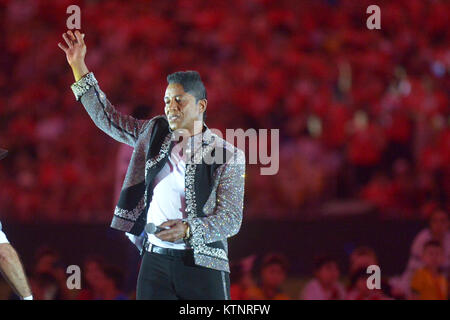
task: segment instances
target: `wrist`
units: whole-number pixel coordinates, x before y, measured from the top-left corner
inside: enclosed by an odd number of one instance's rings
[[[83,60],[82,62],[74,63],[70,65],[76,81],[80,80],[82,77],[88,73],[90,72],[84,62]]]

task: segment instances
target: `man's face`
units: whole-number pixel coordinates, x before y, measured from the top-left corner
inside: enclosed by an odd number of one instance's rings
[[[206,100],[199,100],[197,104],[194,96],[185,92],[183,86],[180,84],[174,83],[168,85],[166,89],[164,98],[165,112],[171,129],[174,130],[185,129],[189,130],[190,134],[194,134],[194,121],[202,121],[203,112],[206,107]]]
[[[325,264],[316,272],[316,276],[322,284],[331,285],[337,282],[339,278],[339,270],[338,265],[334,262],[329,262]]]

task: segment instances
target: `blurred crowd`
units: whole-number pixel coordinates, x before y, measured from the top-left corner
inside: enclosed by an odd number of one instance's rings
[[[376,207],[383,216],[393,218],[418,218],[423,214],[423,206],[432,201],[448,208],[450,196],[449,62],[448,4],[445,0],[426,1],[416,0],[378,1],[381,11],[381,30],[368,30],[365,25],[369,1],[236,0],[207,2],[196,0],[122,2],[118,1],[23,1],[1,0],[0,5],[0,23],[2,30],[0,57],[0,145],[10,151],[9,157],[0,164],[0,199],[2,216],[28,222],[34,217],[52,221],[109,221],[114,202],[115,162],[106,160],[116,156],[119,145],[97,129],[70,90],[73,78],[64,56],[57,46],[66,27],[66,8],[72,4],[80,4],[82,27],[87,45],[87,65],[95,74],[103,90],[121,112],[130,113],[138,105],[148,105],[148,117],[163,113],[162,97],[166,75],[177,70],[195,69],[200,72],[208,90],[208,126],[222,130],[229,128],[280,129],[280,169],[277,176],[260,176],[258,165],[248,165],[245,214],[249,217],[296,217],[325,202],[338,199],[361,199]]]
[[[265,256],[259,266],[255,268],[255,257],[251,256],[235,264],[231,271],[231,298],[235,300],[259,299],[270,300],[287,300],[291,299],[314,300],[447,300],[449,296],[450,262],[450,246],[449,213],[437,208],[432,214],[429,221],[429,227],[424,229],[415,237],[411,246],[410,256],[403,274],[397,276],[387,277],[383,274],[383,266],[376,253],[372,248],[365,246],[359,246],[352,251],[348,258],[348,271],[342,274],[336,254],[318,254],[314,259],[313,277],[303,283],[295,296],[287,294],[285,286],[289,279],[289,260],[281,253],[270,253]]]
[[[311,277],[300,279],[293,277],[290,262],[282,250],[260,256],[250,254],[239,261],[232,261],[230,277],[231,281],[230,291],[232,300],[289,300],[293,299],[310,300],[449,300],[450,260],[450,229],[449,212],[436,207],[431,215],[427,226],[416,235],[411,244],[409,258],[401,275],[388,276],[384,273],[383,265],[374,249],[368,246],[360,245],[350,252],[348,258],[348,267],[344,273],[338,253],[318,253],[313,259],[313,268]],[[37,250],[33,269],[28,272],[34,298],[40,300],[123,300],[136,298],[135,290],[127,290],[124,282],[130,273],[138,272],[138,268],[134,270],[127,270],[113,265],[107,261],[107,257],[91,255],[86,257],[80,268],[81,280],[76,288],[69,288],[68,284],[76,284],[66,272],[66,266],[57,251],[49,247],[43,247]],[[134,288],[136,283],[132,283],[130,288]],[[16,299],[12,293],[10,299]]]

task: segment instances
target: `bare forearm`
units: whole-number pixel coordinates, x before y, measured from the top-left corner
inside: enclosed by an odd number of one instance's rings
[[[9,244],[0,244],[0,271],[16,293],[23,298],[23,297],[27,297],[32,294],[22,265],[19,257],[17,253],[13,247]]]
[[[76,81],[80,80],[82,77],[88,73],[89,73],[89,71],[84,61],[74,64],[71,65],[72,70],[75,80]]]

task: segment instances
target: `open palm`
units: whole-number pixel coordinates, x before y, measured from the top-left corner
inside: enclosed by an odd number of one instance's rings
[[[63,43],[58,43],[58,47],[59,47],[65,52],[68,63],[72,66],[83,62],[86,54],[86,46],[84,42],[84,34],[81,34],[78,30],[74,33],[70,30],[62,35],[67,45],[66,47]]]

